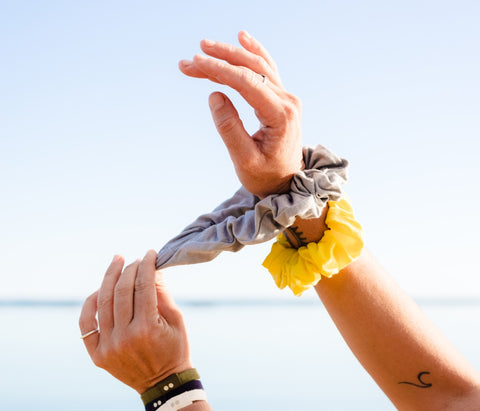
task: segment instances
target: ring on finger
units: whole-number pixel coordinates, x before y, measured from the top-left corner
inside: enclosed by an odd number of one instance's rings
[[[262,78],[262,83],[265,84],[267,83],[268,79],[268,77],[264,74],[259,73],[259,74]]]
[[[97,328],[95,329],[90,331],[86,333],[81,335],[80,338],[83,339],[87,338],[89,336],[94,334],[95,333],[99,332],[99,329]]]

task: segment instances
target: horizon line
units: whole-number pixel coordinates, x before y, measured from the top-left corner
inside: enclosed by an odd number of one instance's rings
[[[282,297],[278,298],[246,298],[239,297],[235,298],[179,298],[175,300],[179,306],[267,306],[292,305],[314,305],[322,302],[314,298],[290,298],[290,299]],[[68,299],[52,299],[30,298],[0,298],[0,307],[64,307],[82,306],[85,300],[72,298]],[[430,306],[435,305],[447,305],[451,306],[472,305],[480,305],[480,297],[471,296],[465,297],[458,296],[426,297],[419,296],[412,299],[418,304]]]

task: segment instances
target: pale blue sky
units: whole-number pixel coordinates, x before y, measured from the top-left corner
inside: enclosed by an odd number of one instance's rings
[[[278,63],[285,86],[302,99],[304,107],[304,144],[322,143],[351,162],[351,179],[346,189],[366,230],[368,246],[406,290],[414,296],[480,296],[480,270],[476,261],[480,244],[480,198],[478,153],[480,148],[480,27],[480,3],[476,1],[285,1],[179,1],[0,1],[0,187],[1,197],[0,230],[1,298],[22,297],[49,298],[81,298],[96,288],[113,254],[120,253],[130,260],[141,256],[149,248],[159,248],[200,213],[208,211],[236,191],[238,184],[227,154],[211,122],[206,97],[219,86],[184,77],[177,69],[177,61],[197,54],[202,37],[235,43],[238,30],[246,29],[264,43]],[[211,263],[166,270],[167,280],[176,296],[258,296],[275,297],[281,295],[260,263],[270,247],[262,245],[224,256]],[[230,91],[251,131],[257,126],[251,111]]]

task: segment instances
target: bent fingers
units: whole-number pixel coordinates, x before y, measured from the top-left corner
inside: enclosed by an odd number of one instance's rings
[[[84,336],[92,331],[99,329],[98,328],[98,324],[96,319],[98,291],[88,297],[83,304],[79,320],[79,326],[83,341],[88,352],[91,358],[93,356],[99,343],[99,333],[95,332],[87,336]]]
[[[202,55],[196,55],[194,58],[194,64],[212,80],[215,80],[234,89],[239,92],[249,105],[259,112],[268,122],[268,126],[274,127],[282,123],[283,104],[281,99],[273,89],[274,85],[270,86],[264,83],[262,76],[249,69],[244,67],[234,66],[226,62],[210,57]]]

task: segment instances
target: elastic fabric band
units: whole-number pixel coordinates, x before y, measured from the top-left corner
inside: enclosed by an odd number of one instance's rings
[[[319,218],[326,202],[339,200],[342,194],[341,186],[346,182],[348,161],[338,157],[322,146],[303,147],[304,170],[299,171],[292,177],[289,193],[273,194],[261,199],[250,193],[243,186],[232,197],[221,204],[211,212],[200,216],[178,235],[165,244],[158,254],[156,265],[157,269],[178,265],[199,263],[212,260],[223,251],[238,251],[246,245],[262,243],[274,238],[288,227],[292,225],[297,217],[308,219]]]
[[[263,264],[270,272],[277,286],[282,289],[288,286],[296,296],[301,295],[304,291],[317,284],[322,276],[329,277],[336,274],[360,256],[364,243],[364,233],[362,227],[355,219],[352,208],[348,200],[344,197],[337,201],[328,201],[329,209],[325,221],[327,229],[318,243],[313,242],[297,249],[290,244],[282,233],[278,236]]]
[[[195,390],[187,391],[169,400],[164,404],[160,406],[157,410],[162,411],[177,411],[187,406],[192,404],[196,401],[207,401],[207,397],[205,392],[199,388]]]
[[[189,392],[195,390],[203,390],[203,386],[200,380],[194,380],[186,383],[172,390],[165,394],[153,399],[153,400],[146,404],[145,405],[145,411],[153,411],[158,410],[161,406],[166,404],[173,398],[175,398],[184,393]]]
[[[146,405],[154,400],[159,398],[185,384],[191,381],[200,379],[200,376],[198,372],[195,368],[192,368],[179,373],[172,374],[164,379],[148,390],[142,394],[141,393],[141,398],[145,406]]]

